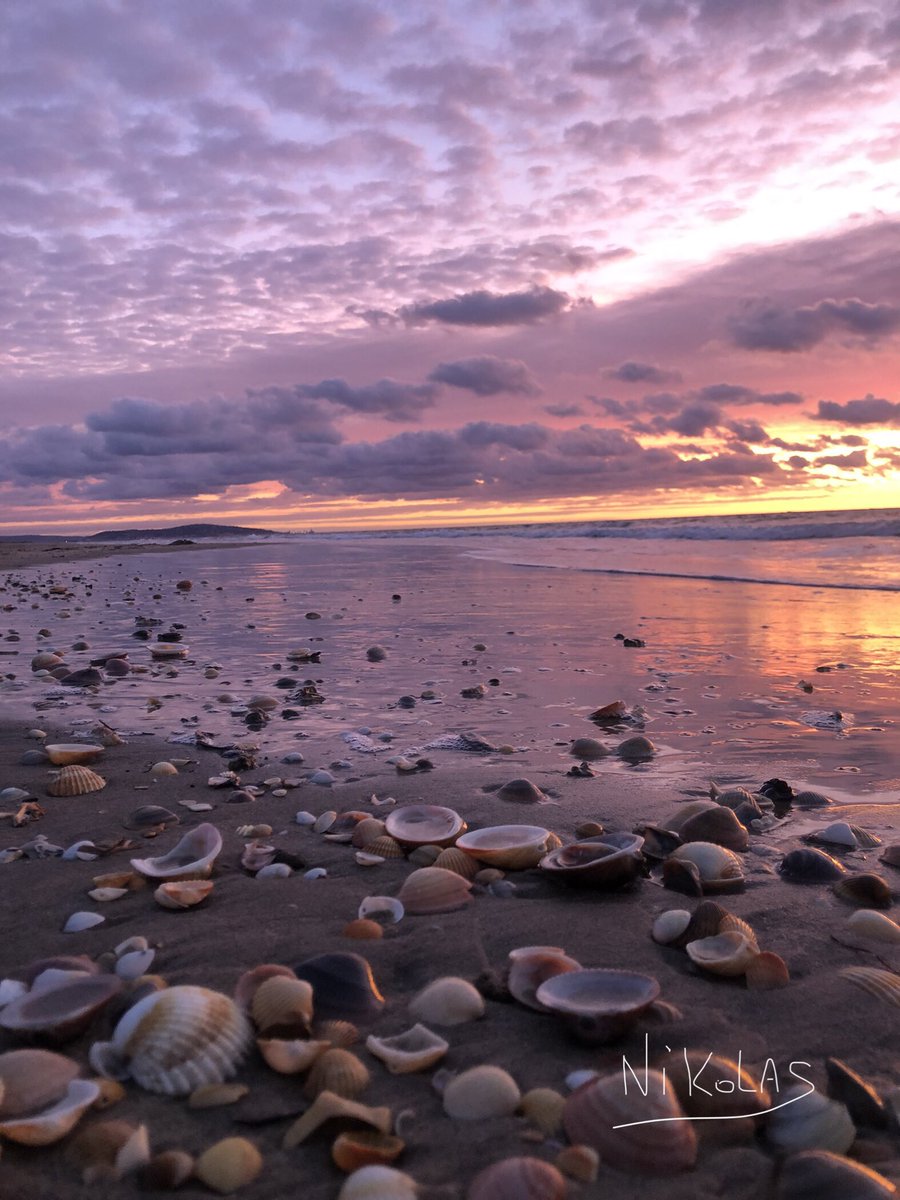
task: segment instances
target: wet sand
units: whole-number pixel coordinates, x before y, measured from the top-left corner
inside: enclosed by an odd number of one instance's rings
[[[151,553],[156,554],[168,554],[213,547],[198,541],[189,545],[132,543],[92,543],[80,541],[42,542],[21,542],[0,540],[0,571],[11,571],[30,566],[75,562],[119,556],[120,557]],[[226,543],[233,548],[243,543]],[[216,542],[214,546],[221,549],[223,542]]]

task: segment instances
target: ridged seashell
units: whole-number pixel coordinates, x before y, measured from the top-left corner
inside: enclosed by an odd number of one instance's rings
[[[317,1036],[328,1041],[333,1048],[345,1048],[360,1042],[360,1032],[357,1026],[349,1021],[338,1019],[331,1019],[319,1023],[316,1027]]]
[[[741,918],[731,913],[726,912],[719,925],[719,933],[736,932],[743,935],[754,950],[758,952],[759,948],[755,933],[751,926]]]
[[[407,1174],[381,1164],[372,1164],[360,1168],[349,1175],[337,1196],[337,1200],[415,1200],[418,1193],[418,1187],[415,1180]]]
[[[860,1163],[827,1151],[814,1150],[801,1152],[790,1157],[783,1163],[776,1190],[776,1200],[890,1200],[897,1196],[897,1187],[882,1175]]]
[[[623,741],[616,749],[618,756],[628,762],[636,763],[652,758],[656,751],[656,746],[649,739],[642,735],[635,735]]]
[[[292,1149],[303,1142],[322,1126],[332,1120],[352,1121],[373,1127],[383,1133],[391,1132],[392,1112],[388,1107],[370,1107],[326,1091],[319,1094],[313,1103],[285,1133],[282,1144],[284,1149]]]
[[[256,1045],[265,1061],[271,1068],[281,1074],[291,1075],[307,1071],[313,1064],[317,1057],[329,1049],[330,1043],[324,1040],[286,1039],[257,1039]]]
[[[604,1165],[631,1173],[666,1175],[693,1167],[697,1153],[697,1137],[680,1104],[660,1072],[651,1069],[640,1076],[647,1094],[633,1082],[626,1088],[623,1071],[592,1080],[575,1091],[567,1099],[564,1114],[564,1128],[571,1142],[587,1144],[597,1150]]]
[[[762,951],[753,958],[745,969],[745,979],[748,990],[775,990],[786,986],[790,981],[789,969],[783,959],[775,953],[770,951]]]
[[[895,867],[900,867],[900,843],[896,843],[885,847],[884,853],[880,856],[880,860],[886,864]]]
[[[479,869],[479,864],[477,860],[454,845],[441,850],[434,862],[434,866],[442,869],[449,870],[468,880],[473,880]]]
[[[695,964],[712,973],[728,977],[743,975],[751,961],[759,952],[757,947],[742,933],[735,931],[728,931],[709,938],[702,939],[688,943],[686,947],[687,954]]]
[[[178,768],[171,762],[164,759],[153,764],[149,769],[149,773],[156,777],[174,776],[178,775]]]
[[[681,1054],[666,1056],[660,1065],[665,1067],[669,1083],[674,1089],[684,1111],[691,1117],[712,1117],[731,1118],[761,1115],[771,1107],[772,1100],[768,1091],[754,1080],[748,1072],[733,1060],[703,1051],[685,1051]]]
[[[895,944],[900,943],[900,925],[882,913],[867,909],[860,909],[852,914],[846,921],[846,927],[852,930],[857,935],[870,940]]]
[[[716,935],[721,929],[723,920],[730,915],[726,909],[716,902],[711,900],[702,900],[695,909],[691,917],[691,921],[682,935],[674,944],[679,948],[684,948],[688,942]]]
[[[355,810],[338,813],[324,835],[327,840],[337,843],[350,844],[357,828],[365,821],[374,820],[366,812]],[[380,832],[373,836],[380,836]]]
[[[386,1038],[367,1037],[365,1045],[367,1050],[381,1060],[392,1074],[407,1074],[425,1070],[434,1065],[448,1052],[449,1044],[422,1024],[417,1024],[401,1034]]]
[[[483,1017],[485,1010],[484,999],[479,991],[467,980],[450,976],[434,980],[418,993],[409,1003],[409,1012],[417,1020],[446,1028]]]
[[[442,1098],[444,1110],[448,1116],[462,1120],[481,1120],[510,1115],[517,1109],[521,1098],[519,1087],[509,1073],[495,1065],[480,1065],[464,1071],[449,1081],[444,1089]]]
[[[276,975],[261,983],[253,996],[250,1006],[251,1017],[262,1035],[271,1038],[291,1038],[308,1032],[312,1021],[314,1001],[313,988],[309,981]]]
[[[176,1190],[192,1176],[195,1163],[193,1156],[182,1150],[168,1150],[152,1156],[148,1163],[139,1171],[139,1179],[142,1187],[149,1190]]]
[[[813,790],[805,790],[796,793],[793,799],[794,804],[801,807],[821,807],[833,805],[834,801],[826,795]]]
[[[157,887],[153,894],[156,901],[161,907],[172,910],[185,910],[196,906],[203,902],[210,894],[214,886],[211,880],[185,880],[170,880]]]
[[[48,794],[55,797],[66,797],[94,793],[106,787],[106,780],[88,767],[79,765],[69,765],[61,767],[47,788]]]
[[[864,828],[854,825],[850,825],[850,829],[856,840],[858,846],[863,849],[873,848],[882,845],[882,839]]]
[[[72,744],[45,744],[43,748],[52,765],[62,767],[70,765],[79,765],[95,761],[102,756],[104,747],[100,745],[74,743]]]
[[[520,1111],[529,1121],[548,1137],[556,1136],[561,1129],[566,1098],[554,1089],[546,1087],[538,1087],[530,1090],[523,1095],[520,1104]]]
[[[405,914],[404,906],[397,898],[384,896],[368,896],[361,901],[357,913],[358,917],[376,921],[382,925],[397,924]]]
[[[566,1146],[557,1154],[554,1165],[566,1175],[581,1182],[590,1183],[595,1182],[599,1174],[600,1161],[599,1154],[591,1147],[581,1144]]]
[[[496,794],[498,799],[508,802],[520,804],[540,804],[548,802],[548,798],[542,790],[528,778],[519,778],[510,781],[499,788]]]
[[[890,971],[871,967],[849,967],[841,970],[838,974],[880,1000],[895,1007],[900,1007],[900,975]],[[4,1013],[0,1013],[0,1024],[3,1024]]]
[[[639,835],[623,833],[609,833],[594,839],[572,843],[552,850],[540,859],[539,868],[555,881],[577,886],[605,889],[612,889],[629,885],[643,870],[643,860],[641,854],[644,839]]]
[[[143,875],[163,880],[191,878],[207,878],[211,873],[213,864],[222,848],[222,836],[214,825],[204,822],[186,834],[167,854],[154,858],[130,860],[132,867]]]
[[[340,1134],[332,1145],[331,1152],[332,1159],[339,1169],[349,1173],[366,1166],[378,1164],[382,1165],[395,1161],[405,1148],[405,1142],[400,1137],[375,1130],[351,1130]]]
[[[509,968],[507,978],[507,986],[510,993],[519,1003],[538,1011],[548,1011],[536,998],[537,990],[543,982],[554,976],[581,969],[581,964],[574,959],[567,956],[560,947],[529,946],[515,949],[509,953]]]
[[[381,834],[366,846],[366,852],[384,859],[402,859],[405,855],[400,843],[386,834]]]
[[[894,903],[890,886],[881,876],[874,873],[866,872],[846,876],[834,883],[833,890],[837,896],[852,903],[870,908],[888,908]]]
[[[342,1048],[329,1048],[314,1060],[304,1088],[304,1094],[312,1100],[324,1090],[346,1098],[354,1099],[364,1091],[370,1080],[370,1073],[364,1064],[351,1052]]]
[[[375,940],[383,938],[384,934],[383,926],[373,920],[366,918],[356,918],[343,927],[341,931],[342,936],[360,940]]]
[[[264,1162],[259,1151],[253,1143],[243,1137],[232,1137],[221,1140],[207,1149],[197,1160],[194,1166],[194,1173],[205,1185],[222,1194],[229,1194],[250,1183],[259,1175]]]
[[[414,915],[427,915],[450,912],[466,907],[472,900],[470,882],[455,872],[436,867],[425,867],[413,871],[404,882],[398,896],[407,913]]]
[[[92,1081],[75,1078],[68,1084],[64,1096],[42,1112],[0,1120],[0,1134],[10,1140],[27,1146],[46,1146],[59,1141],[71,1131],[99,1095],[99,1086]]]
[[[233,1074],[251,1039],[251,1028],[241,1009],[228,996],[205,988],[186,985],[168,988],[145,997],[126,1012],[116,1025],[111,1042],[93,1044],[90,1053],[90,1063],[98,1073],[120,1078],[130,1077],[147,1090],[168,1095],[186,1095],[202,1084],[222,1082]]]
[[[809,1090],[803,1083],[787,1089],[779,1095],[779,1106],[771,1111],[766,1122],[766,1138],[773,1146],[785,1155],[805,1150],[829,1150],[838,1154],[845,1154],[856,1138],[856,1129],[845,1105],[830,1099],[815,1090]]]
[[[351,844],[360,849],[366,849],[374,841],[385,834],[385,824],[382,820],[370,816],[366,816],[357,823],[351,834]]]
[[[718,805],[693,815],[680,826],[679,833],[684,843],[701,842],[712,843],[740,853],[749,847],[749,836],[747,831],[738,819],[733,810],[727,807]]]
[[[0,1120],[6,1120],[37,1112],[54,1104],[65,1095],[69,1085],[79,1074],[79,1064],[65,1056],[42,1049],[19,1049],[0,1054]]]
[[[451,808],[431,805],[407,805],[393,810],[385,819],[386,833],[404,846],[411,847],[429,844],[445,847],[451,845],[466,828],[466,821]]]
[[[0,1027],[24,1038],[38,1036],[57,1044],[62,1044],[82,1034],[100,1012],[122,990],[122,981],[118,976],[109,974],[80,975],[53,987],[29,992],[6,1005],[0,1012]]]
[[[785,855],[778,869],[783,876],[791,881],[816,883],[834,881],[846,874],[846,868],[839,862],[823,851],[809,847],[791,851]]]
[[[565,1178],[555,1166],[542,1160],[528,1156],[518,1156],[504,1159],[490,1165],[479,1172],[472,1181],[466,1194],[466,1200],[564,1200],[568,1190]]]
[[[715,782],[711,782],[709,792],[711,799],[717,804],[732,808],[753,799],[753,795],[748,789],[738,786],[721,790]]]
[[[668,815],[665,822],[665,827],[672,832],[679,833],[683,825],[699,813],[715,810],[718,806],[715,801],[711,800],[697,800],[679,805],[675,812]]]
[[[665,911],[656,918],[651,929],[652,939],[659,944],[666,945],[673,943],[686,931],[691,921],[691,914],[686,910],[674,909]]]
[[[295,974],[291,968],[281,964],[271,964],[267,963],[259,965],[244,972],[239,978],[235,988],[234,997],[236,1003],[249,1013],[254,994],[267,979],[277,976],[289,978],[296,978]]]
[[[518,870],[536,866],[550,847],[550,841],[553,836],[546,828],[522,825],[501,825],[488,827],[466,833],[456,839],[456,846],[486,865],[507,870]]]
[[[682,846],[675,850],[670,860],[693,863],[699,873],[704,892],[721,892],[739,890],[743,885],[743,873],[741,861],[732,851],[710,842],[696,841]]]
[[[540,985],[536,993],[537,1002],[561,1018],[573,1034],[580,1040],[593,1044],[611,1041],[623,1035],[658,997],[660,989],[658,981],[652,977],[629,971],[598,968],[577,970],[553,976]]]
[[[343,1019],[363,1023],[373,1019],[384,1009],[385,1001],[377,985],[368,961],[359,954],[336,952],[319,955],[306,960],[295,968],[296,977],[309,981],[313,988],[316,1020]]]

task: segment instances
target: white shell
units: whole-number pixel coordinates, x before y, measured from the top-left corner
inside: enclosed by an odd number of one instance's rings
[[[338,1194],[338,1200],[416,1200],[418,1189],[416,1182],[412,1177],[398,1170],[378,1164],[370,1164],[356,1170],[347,1178]]]
[[[392,1074],[405,1074],[425,1070],[439,1061],[448,1052],[449,1043],[420,1023],[405,1032],[388,1038],[377,1038],[371,1034],[366,1040],[366,1049],[382,1061]]]
[[[846,926],[859,936],[870,940],[896,944],[900,943],[900,926],[885,914],[869,909],[861,909],[854,912],[846,921]]]
[[[693,842],[679,847],[672,853],[671,858],[694,863],[698,870],[702,881],[708,884],[716,883],[720,881],[740,879],[743,874],[741,862],[738,856],[731,851],[714,843],[704,842]]]
[[[67,920],[63,928],[63,933],[70,933],[81,932],[94,927],[105,922],[106,918],[100,914],[86,911],[79,911],[71,915]]]
[[[409,1005],[409,1012],[417,1020],[440,1026],[452,1026],[474,1020],[484,1015],[485,1006],[483,997],[471,983],[458,977],[442,977],[429,984],[412,999]]]
[[[448,1116],[462,1120],[482,1120],[494,1117],[511,1115],[518,1107],[521,1097],[520,1091],[514,1079],[504,1069],[491,1065],[481,1065],[469,1069],[449,1081],[443,1091],[443,1107]]]
[[[666,945],[677,939],[687,928],[691,919],[691,913],[686,910],[673,909],[665,911],[657,917],[653,924],[651,932],[652,939],[659,944]]]
[[[782,1092],[779,1098],[780,1107],[771,1111],[766,1124],[766,1136],[771,1143],[786,1155],[809,1149],[827,1150],[837,1154],[845,1154],[856,1138],[856,1129],[847,1109],[842,1103],[830,1099],[800,1083]]]
[[[212,865],[222,848],[222,835],[211,823],[202,823],[182,837],[175,847],[165,855],[153,858],[130,860],[132,867],[143,875],[164,880],[193,877],[206,877],[211,873]]]
[[[712,973],[724,976],[736,976],[744,974],[747,967],[759,953],[758,948],[741,932],[732,930],[710,937],[687,943],[686,950],[691,960],[704,969]]]
[[[362,918],[375,920],[382,924],[396,924],[403,918],[405,911],[402,902],[397,898],[385,896],[368,896],[361,901],[357,913],[358,918]]]

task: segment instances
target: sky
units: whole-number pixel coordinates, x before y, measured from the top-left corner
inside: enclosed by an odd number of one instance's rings
[[[900,0],[434,0],[5,0],[0,39],[0,533],[85,532],[118,526],[217,521],[285,529],[329,529],[900,506]]]

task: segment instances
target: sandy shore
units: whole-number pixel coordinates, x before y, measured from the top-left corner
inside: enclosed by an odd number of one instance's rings
[[[109,543],[66,542],[52,543],[4,541],[0,540],[0,571],[14,571],[23,567],[82,561],[113,557],[132,556],[138,554],[168,554],[211,548],[235,547],[245,543],[206,542],[201,541],[184,544]]]

